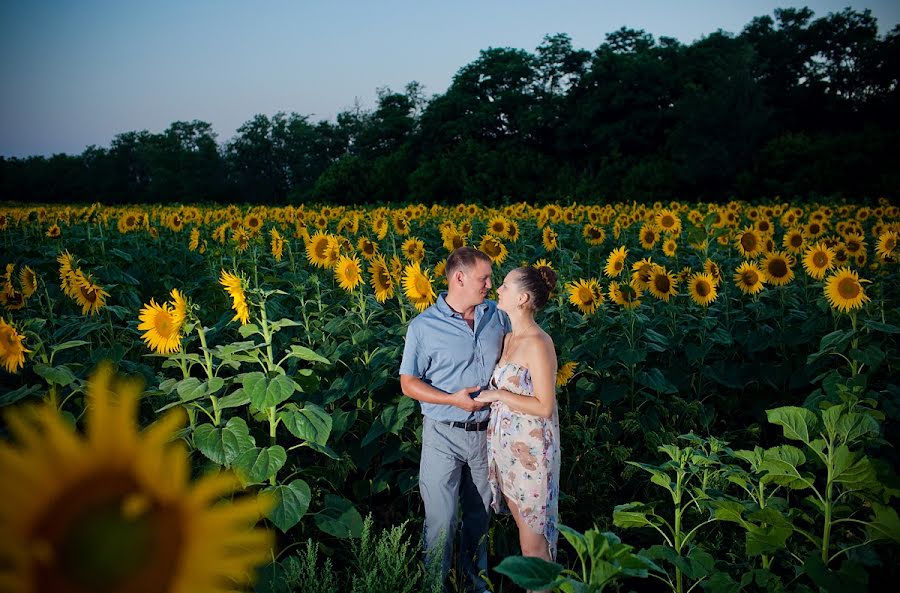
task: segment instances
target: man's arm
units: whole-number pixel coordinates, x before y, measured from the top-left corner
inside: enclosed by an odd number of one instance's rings
[[[449,394],[433,387],[417,377],[400,373],[400,383],[403,394],[420,402],[447,405],[453,405],[469,412],[479,410],[486,406],[486,403],[479,402],[471,398],[470,394],[479,391],[480,387],[476,386],[462,389],[454,393]]]

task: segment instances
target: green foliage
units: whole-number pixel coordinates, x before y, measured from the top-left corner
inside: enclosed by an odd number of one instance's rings
[[[647,578],[649,571],[662,572],[649,558],[632,553],[632,546],[622,544],[619,538],[611,532],[600,532],[596,528],[590,529],[583,534],[560,524],[560,532],[574,549],[581,565],[573,570],[565,569],[559,564],[534,557],[512,556],[506,558],[496,567],[496,571],[509,577],[517,584],[529,590],[550,590],[568,593],[598,593],[618,580],[629,577]]]

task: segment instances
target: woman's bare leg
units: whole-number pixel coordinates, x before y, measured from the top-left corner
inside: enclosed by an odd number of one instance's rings
[[[543,559],[549,562],[551,561],[549,547],[546,539],[543,534],[538,534],[530,527],[525,522],[522,518],[515,502],[506,497],[506,501],[518,528],[521,552],[523,556],[536,557]],[[547,593],[538,591],[530,591],[527,593]]]

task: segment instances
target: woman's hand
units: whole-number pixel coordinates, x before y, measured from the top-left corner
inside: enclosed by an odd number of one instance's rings
[[[497,390],[483,390],[477,397],[473,398],[476,401],[487,403],[491,403],[500,400],[501,391]]]

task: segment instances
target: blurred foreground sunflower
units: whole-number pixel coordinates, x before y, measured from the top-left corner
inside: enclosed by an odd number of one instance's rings
[[[253,579],[253,569],[272,556],[273,537],[268,531],[253,527],[272,505],[269,497],[242,497],[233,502],[219,501],[241,489],[238,479],[227,473],[209,475],[191,484],[189,455],[180,442],[169,442],[183,419],[183,412],[173,410],[141,433],[136,425],[140,382],[115,377],[111,366],[103,363],[88,382],[86,432],[82,437],[51,406],[28,407],[6,413],[7,424],[17,444],[0,443],[0,487],[5,494],[0,509],[0,588],[11,593],[142,592],[222,593],[244,589]]]

